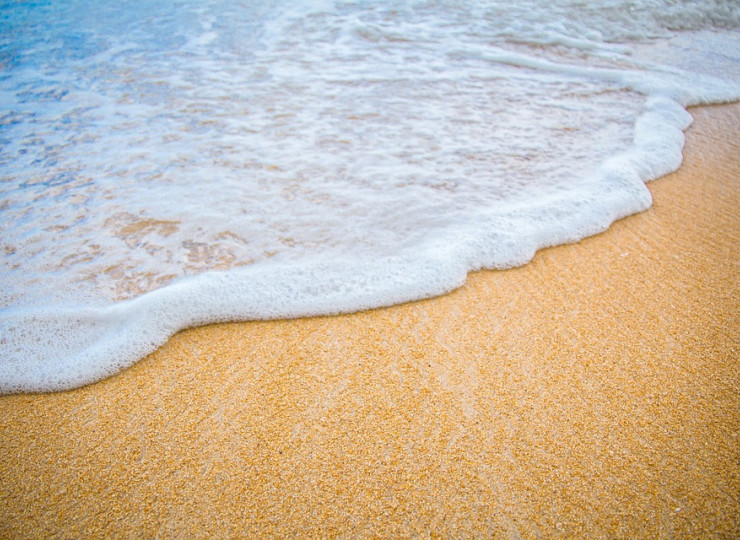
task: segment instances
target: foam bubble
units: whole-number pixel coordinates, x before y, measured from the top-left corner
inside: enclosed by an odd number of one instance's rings
[[[0,296],[0,392],[60,390],[94,382],[130,366],[181,328],[218,321],[283,318],[354,311],[439,295],[460,286],[470,270],[525,265],[539,249],[601,232],[617,219],[646,209],[652,202],[645,182],[677,169],[690,116],[685,106],[739,99],[740,89],[730,56],[711,53],[737,43],[737,34],[718,29],[740,25],[740,7],[715,2],[599,2],[585,6],[568,2],[438,2],[424,7],[387,0],[370,5],[323,3],[183,2],[176,11],[167,0],[150,1],[144,14],[140,6],[81,2],[74,0],[35,7],[18,4],[1,21],[0,58],[5,68],[0,121],[0,174],[3,290]],[[698,74],[684,53],[703,59]]]

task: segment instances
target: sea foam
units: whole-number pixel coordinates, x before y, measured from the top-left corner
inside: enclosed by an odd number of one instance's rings
[[[648,209],[652,201],[645,182],[678,169],[691,105],[740,99],[739,8],[723,2],[596,2],[591,4],[522,2],[416,3],[386,1],[373,4],[293,2],[278,8],[259,2],[149,2],[146,8],[98,0],[94,2],[51,2],[5,8],[2,18],[0,112],[0,163],[3,261],[0,324],[0,392],[71,389],[113,375],[157,348],[180,328],[220,321],[285,318],[356,311],[444,294],[461,285],[471,270],[509,268],[527,263],[540,248],[579,240],[604,230],[617,219]]]

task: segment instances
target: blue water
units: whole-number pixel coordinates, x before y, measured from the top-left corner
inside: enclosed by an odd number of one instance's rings
[[[2,247],[0,306],[0,389],[6,392],[62,389],[89,383],[119,371],[156,348],[181,327],[211,322],[347,312],[442,294],[460,285],[470,270],[524,265],[540,247],[575,241],[606,229],[615,219],[647,209],[652,202],[645,183],[680,166],[683,131],[691,122],[685,106],[740,98],[740,6],[726,2],[507,2],[334,2],[152,1],[134,3],[55,1],[0,3],[0,235]]]

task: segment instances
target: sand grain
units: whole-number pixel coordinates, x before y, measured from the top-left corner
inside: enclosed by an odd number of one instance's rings
[[[156,353],[115,378],[68,393],[0,397],[0,537],[287,536],[440,536],[740,537],[740,320],[740,213],[740,105],[696,108],[681,171],[651,184],[655,202],[651,211],[620,221],[603,235],[541,252],[529,266],[508,271],[475,273],[460,290],[441,298],[347,316],[209,326],[181,332]]]

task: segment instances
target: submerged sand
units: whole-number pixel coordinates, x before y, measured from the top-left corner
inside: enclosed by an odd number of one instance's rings
[[[581,243],[541,251],[530,265],[509,271],[475,273],[461,290],[440,298],[345,316],[205,326],[179,333],[157,352],[120,375],[74,392],[0,397],[0,537],[391,536],[440,536],[740,537],[740,111],[740,105],[694,108],[695,124],[688,130],[684,165],[679,172],[650,184],[655,207]]]

